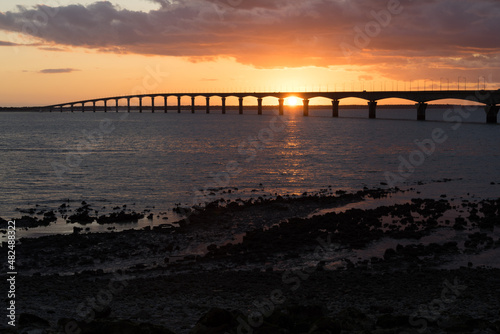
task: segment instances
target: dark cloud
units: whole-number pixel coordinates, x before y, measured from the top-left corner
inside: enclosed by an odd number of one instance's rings
[[[500,52],[500,7],[497,0],[402,0],[398,6],[398,0],[360,0],[356,1],[336,0],[275,0],[149,0],[159,4],[158,9],[146,13],[122,9],[105,0],[88,5],[70,5],[53,8],[41,5],[28,9],[20,6],[17,12],[0,13],[0,29],[32,35],[50,44],[90,48],[108,52],[182,56],[194,60],[198,58],[233,57],[242,63],[260,67],[324,66],[353,64],[378,67],[382,73],[391,63],[395,66],[422,66],[430,60],[450,68],[482,67],[496,71]]]
[[[4,41],[0,41],[0,46],[17,46],[18,44],[10,42]]]
[[[57,52],[68,51],[67,49],[55,47],[47,47],[43,46],[45,47],[40,47],[39,49],[47,51],[55,51]]]
[[[79,71],[78,69],[68,68],[63,68],[59,69],[44,69],[39,71],[39,73],[46,74],[55,74],[66,73],[70,73],[75,71]]]

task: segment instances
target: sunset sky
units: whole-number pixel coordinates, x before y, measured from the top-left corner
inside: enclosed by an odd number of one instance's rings
[[[49,0],[40,5],[41,0],[16,0],[0,2],[0,106],[44,105],[100,97],[149,92],[265,91],[369,90],[416,89],[462,88],[475,89],[485,85],[489,89],[500,89],[500,6],[498,0],[275,0],[123,0],[101,1],[79,0]]]

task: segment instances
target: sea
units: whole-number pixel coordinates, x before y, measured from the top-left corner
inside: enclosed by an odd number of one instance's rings
[[[179,216],[173,209],[177,207],[189,207],[220,198],[228,199],[310,194],[328,190],[358,191],[364,187],[377,188],[398,187],[409,191],[385,201],[405,201],[412,197],[440,199],[444,194],[448,198],[483,199],[500,197],[500,126],[487,123],[483,107],[468,106],[428,107],[426,121],[416,121],[416,108],[378,108],[377,119],[368,119],[368,108],[341,109],[339,118],[332,118],[330,108],[312,108],[309,117],[302,117],[302,108],[288,106],[280,117],[277,109],[267,108],[261,116],[253,109],[239,115],[235,107],[223,115],[219,107],[212,107],[210,115],[198,110],[194,115],[189,112],[103,112],[0,112],[0,216],[4,219],[20,218],[25,210],[56,210],[63,202],[76,209],[83,201],[102,213],[110,212],[117,207],[153,214],[154,219],[144,219],[119,228],[136,228],[176,221]],[[52,226],[19,231],[19,236],[29,237],[61,233],[72,233],[74,225],[59,221]],[[107,231],[109,227],[90,224],[92,231]]]

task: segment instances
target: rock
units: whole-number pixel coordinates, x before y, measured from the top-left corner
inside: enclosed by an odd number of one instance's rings
[[[372,331],[371,330],[370,334],[393,334],[398,333],[396,334],[415,333],[419,333],[416,331],[402,331],[404,332],[396,331],[395,333],[394,329],[376,329]]]
[[[405,315],[399,315],[386,314],[379,316],[376,323],[376,326],[386,329],[395,328],[408,327],[410,326],[409,321],[409,316]]]
[[[133,318],[136,319],[148,320],[151,319],[151,315],[148,311],[144,310],[142,310],[135,314]]]
[[[104,309],[94,310],[94,313],[95,319],[100,319],[109,317],[111,314],[111,309],[109,305],[108,305],[103,308]]]
[[[288,313],[291,318],[295,320],[296,323],[305,322],[309,322],[309,324],[312,324],[319,319],[326,315],[326,310],[324,306],[320,305],[292,305],[287,308]]]
[[[392,306],[388,305],[372,305],[371,307],[370,305],[370,310],[380,313],[385,314],[390,314],[394,312],[394,308]]]
[[[144,323],[138,323],[127,320],[112,320],[101,320],[95,321],[88,323],[82,322],[78,323],[81,330],[81,334],[174,334],[173,332],[161,326]]]
[[[372,321],[361,311],[352,307],[344,309],[336,315],[335,319],[339,322],[341,327],[343,331],[364,331],[373,329],[374,325]]]
[[[21,313],[19,317],[18,324],[19,328],[24,329],[30,328],[33,329],[47,329],[50,327],[50,323],[46,320],[39,317],[35,315],[26,313]]]
[[[97,219],[97,223],[99,224],[103,224],[124,223],[136,222],[140,219],[144,219],[144,214],[134,213],[136,212],[127,213],[123,210],[117,213],[116,212],[112,213],[108,216],[104,215],[98,217]]]
[[[218,308],[213,308],[202,317],[191,331],[190,334],[210,334],[223,333],[229,330],[237,324],[236,320],[233,316],[232,313],[226,310]]]
[[[464,315],[459,316],[452,316],[442,320],[438,322],[438,326],[442,329],[446,330],[449,333],[456,333],[471,332],[475,330],[482,329],[486,329],[486,325],[487,325],[484,321],[472,318],[472,317]]]
[[[385,260],[388,260],[393,258],[397,256],[397,254],[395,250],[391,248],[388,249],[387,248],[383,256]]]
[[[43,329],[25,329],[20,333],[25,334],[48,334],[47,330]]]
[[[326,318],[326,317],[318,320],[313,324],[308,332],[308,334],[340,334],[342,330],[340,324],[332,319],[330,318]]]

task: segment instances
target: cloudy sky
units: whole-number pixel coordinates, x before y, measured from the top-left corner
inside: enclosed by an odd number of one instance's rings
[[[500,6],[498,0],[206,0],[122,0],[100,1],[78,0],[49,0],[40,5],[38,0],[16,0],[0,4],[0,105],[40,105],[106,96],[148,92],[303,90],[413,89],[465,88],[472,89],[485,85],[491,89],[500,87]]]

